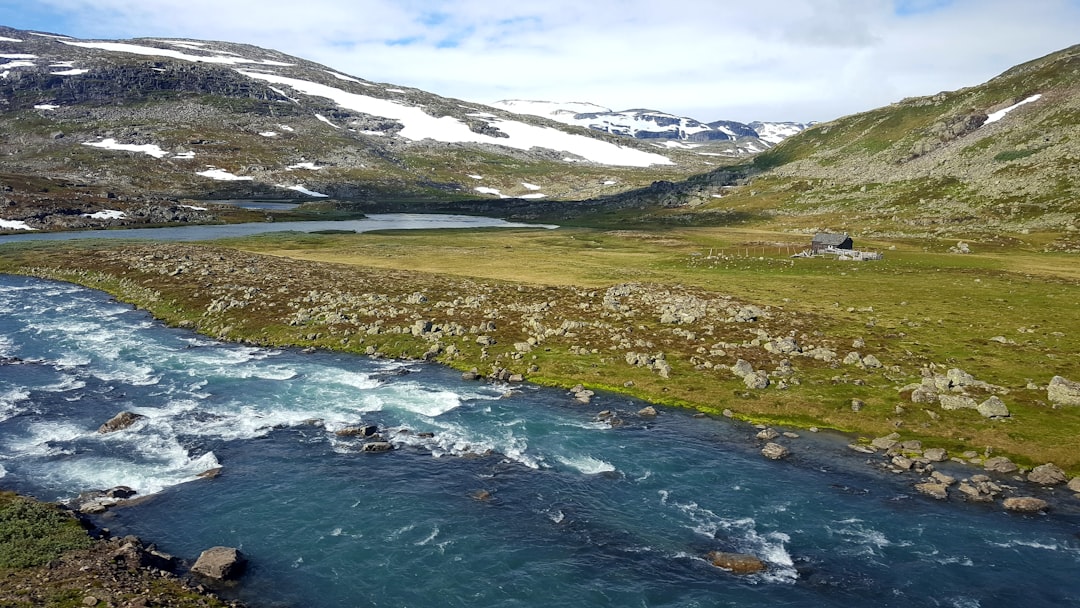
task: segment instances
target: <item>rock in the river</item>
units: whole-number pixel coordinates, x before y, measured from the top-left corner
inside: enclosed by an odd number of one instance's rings
[[[392,451],[393,447],[392,444],[388,442],[378,441],[363,444],[361,451],[364,452],[374,452],[372,453]]]
[[[996,457],[992,457],[984,461],[983,465],[986,470],[994,472],[1006,474],[1016,472],[1018,468],[1011,460],[1003,456],[998,456]]]
[[[767,566],[762,560],[752,555],[736,553],[713,551],[706,556],[709,561],[715,566],[729,571],[736,574],[752,574],[766,570]]]
[[[942,483],[932,482],[928,482],[924,483],[920,483],[915,485],[916,490],[939,500],[943,500],[948,498],[948,486]]]
[[[988,418],[1001,417],[1009,417],[1010,413],[1005,404],[998,396],[992,396],[978,405],[976,410],[983,416]]]
[[[1003,500],[1003,505],[1006,510],[1025,513],[1033,513],[1045,510],[1048,506],[1047,502],[1041,499],[1033,497],[1010,497]]]
[[[1080,406],[1080,383],[1071,381],[1061,376],[1054,376],[1047,387],[1047,396],[1049,401],[1054,404],[1068,406]]]
[[[1044,485],[1056,485],[1066,483],[1068,479],[1063,470],[1052,463],[1048,463],[1035,467],[1027,476],[1028,481]]]
[[[774,429],[770,428],[766,428],[756,433],[756,438],[760,440],[770,441],[779,437],[781,434]]]
[[[782,459],[790,455],[790,451],[785,447],[777,443],[769,442],[761,450],[762,455],[770,459],[777,460]]]
[[[235,548],[219,546],[204,550],[192,568],[192,572],[217,580],[234,580],[243,574],[247,561],[241,552]]]
[[[144,416],[126,411],[119,413],[99,427],[98,432],[104,434],[114,432],[125,429],[131,426],[140,419],[144,418]]]
[[[1080,494],[1080,477],[1073,477],[1069,482],[1067,486],[1069,490]]]
[[[646,406],[638,411],[638,415],[644,417],[653,417],[657,416],[657,410],[652,406]]]

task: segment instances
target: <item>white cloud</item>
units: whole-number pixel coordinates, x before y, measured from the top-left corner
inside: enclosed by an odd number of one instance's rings
[[[523,0],[497,3],[486,0],[308,0],[302,6],[278,0],[158,0],[37,0],[78,26],[62,33],[83,37],[181,37],[253,43],[323,63],[339,72],[479,102],[518,98],[592,102],[617,109],[647,107],[706,120],[822,120],[891,103],[901,98],[978,84],[1014,65],[1074,44],[1080,9],[1075,0],[765,0],[738,3],[697,0],[595,0]],[[44,24],[11,24],[16,27],[52,30]]]

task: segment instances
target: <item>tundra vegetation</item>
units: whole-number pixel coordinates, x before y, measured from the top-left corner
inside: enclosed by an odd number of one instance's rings
[[[789,254],[806,247],[810,237],[739,226],[626,230],[596,225],[546,230],[486,230],[312,235],[286,232],[206,244],[78,243],[5,245],[0,270],[68,281],[107,291],[173,325],[195,329],[210,336],[267,345],[324,348],[370,355],[431,360],[502,381],[518,377],[543,384],[617,391],[647,400],[766,424],[837,429],[869,440],[894,433],[980,465],[989,455],[1006,456],[1024,468],[1051,461],[1074,475],[1080,471],[1080,456],[1073,448],[1080,431],[1080,408],[1050,401],[1047,389],[1053,377],[1080,378],[1080,309],[1075,256],[1044,249],[1057,235],[1032,233],[1020,239],[989,236],[970,240],[906,239],[855,243],[886,253],[883,261],[858,263],[827,259],[791,259]]]

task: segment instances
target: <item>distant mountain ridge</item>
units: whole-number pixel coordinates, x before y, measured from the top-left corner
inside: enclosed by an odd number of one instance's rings
[[[584,102],[557,102],[508,99],[494,102],[492,106],[516,113],[539,116],[567,124],[579,126],[635,139],[661,139],[693,142],[724,141],[736,142],[746,138],[756,139],[762,143],[758,146],[748,145],[742,149],[744,153],[759,152],[805,129],[811,125],[794,122],[768,122],[758,121],[748,124],[724,120],[707,123],[691,118],[649,109],[632,109],[617,111],[595,104]]]

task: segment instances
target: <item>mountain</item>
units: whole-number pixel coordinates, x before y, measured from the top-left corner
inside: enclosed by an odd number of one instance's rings
[[[704,123],[695,119],[647,109],[635,109],[616,111],[595,104],[579,102],[564,103],[545,101],[517,100],[502,100],[493,103],[492,106],[520,114],[539,116],[567,124],[579,126],[631,138],[653,140],[657,139],[690,142],[733,142],[737,145],[726,147],[733,156],[759,153],[807,126],[799,123],[773,123],[757,122],[749,125],[733,121],[719,121]]]
[[[682,148],[658,148],[645,143],[395,85],[368,81],[301,58],[250,45],[180,39],[88,40],[0,27],[0,152],[5,159],[0,171],[0,227],[71,227],[120,224],[137,214],[145,224],[200,214],[197,204],[176,205],[182,199],[281,198],[363,201],[445,201],[504,198],[585,198],[705,171],[719,159]]]
[[[687,205],[699,221],[710,213],[746,212],[768,217],[780,227],[809,231],[825,227],[864,234],[948,237],[973,232],[1011,233],[1062,232],[1057,244],[1080,251],[1080,96],[1080,46],[1074,46],[1013,68],[979,86],[906,99],[881,108],[814,125],[786,139],[737,170],[725,168],[671,184],[663,184],[623,196],[642,204],[659,200],[670,206]]]

